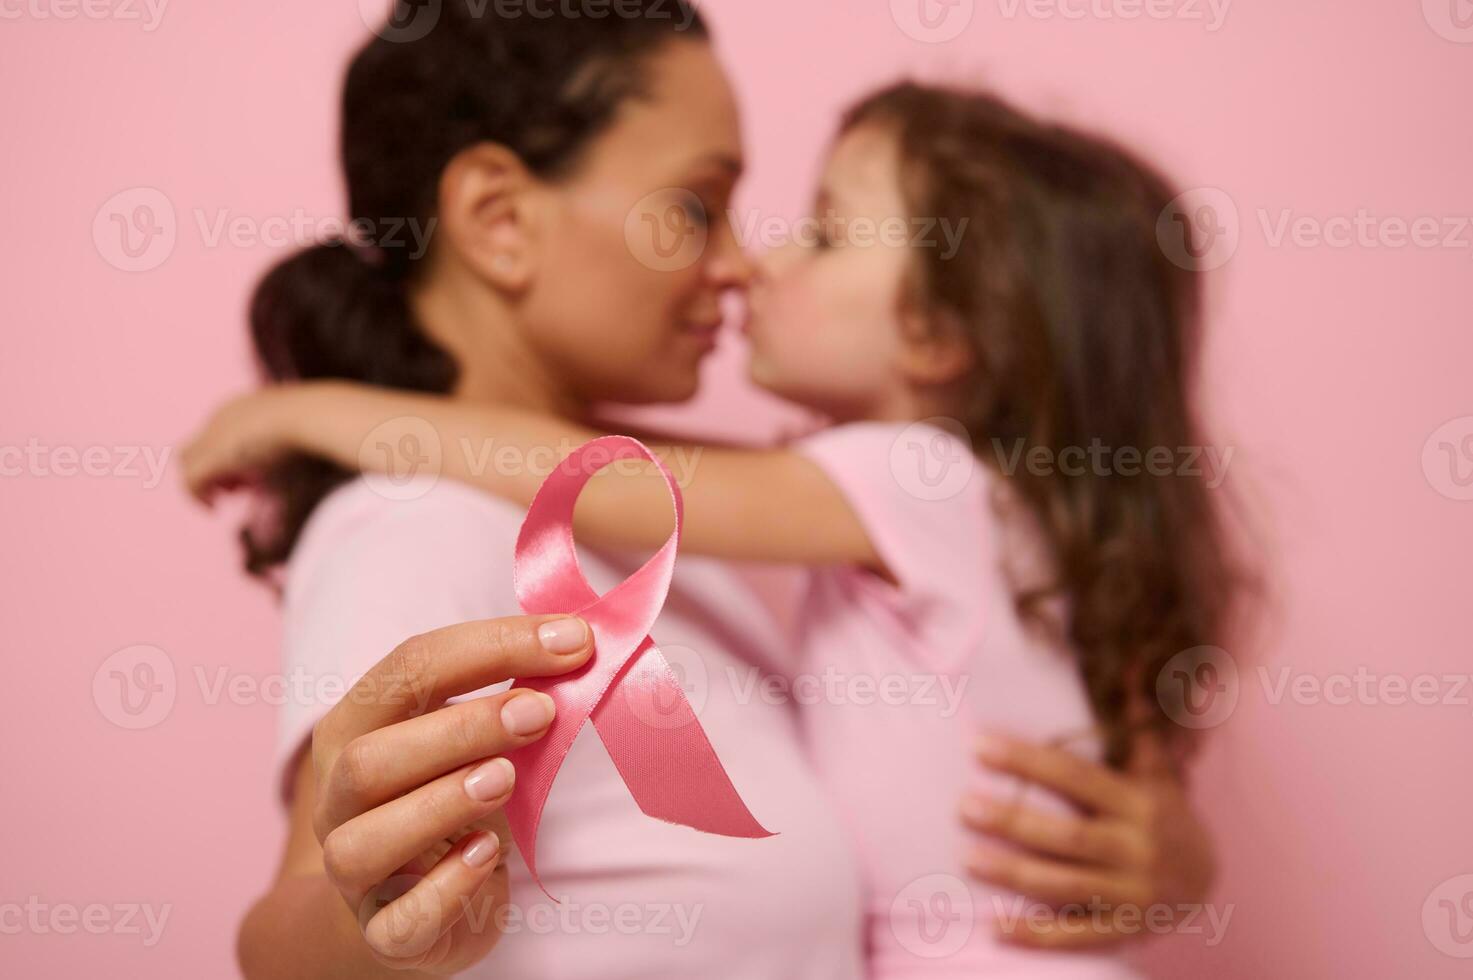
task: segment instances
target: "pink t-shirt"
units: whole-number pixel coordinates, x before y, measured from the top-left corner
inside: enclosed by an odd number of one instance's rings
[[[750,683],[769,675],[758,667],[783,641],[768,613],[732,571],[719,563],[683,556],[653,636],[679,671],[710,740],[755,816],[778,836],[760,840],[725,838],[663,823],[639,812],[594,732],[585,727],[574,743],[547,801],[539,837],[540,872],[550,892],[564,900],[555,905],[533,886],[519,857],[511,857],[513,903],[520,908],[499,946],[469,976],[553,980],[717,977],[756,980],[845,980],[862,975],[861,884],[851,845],[800,752],[795,716],[788,706],[750,695]],[[512,587],[512,552],[524,511],[467,487],[428,479],[391,491],[409,500],[389,500],[361,478],[332,493],[315,511],[289,564],[285,598],[285,669],[315,694],[290,700],[281,715],[278,764],[285,770],[319,718],[351,683],[405,638],[440,626],[520,612]],[[606,591],[635,569],[640,559],[582,552],[582,569],[595,590]]]
[[[867,936],[871,977],[1116,978],[1136,975],[1114,956],[1043,953],[1001,945],[986,920],[1011,918],[1029,909],[1022,899],[964,875],[962,859],[974,839],[957,818],[962,795],[969,786],[1013,799],[1021,787],[984,776],[971,751],[978,731],[988,729],[1040,740],[1085,733],[1083,751],[1090,751],[1091,712],[1070,654],[1040,644],[1022,628],[1003,569],[1004,557],[1020,569],[1042,552],[1018,553],[1033,540],[999,522],[992,500],[997,484],[964,441],[928,424],[855,423],[822,431],[791,446],[822,467],[854,508],[899,587],[857,566],[812,570],[800,620],[801,693],[803,732],[815,765],[859,844],[866,885]],[[1062,806],[1032,789],[1029,806]]]

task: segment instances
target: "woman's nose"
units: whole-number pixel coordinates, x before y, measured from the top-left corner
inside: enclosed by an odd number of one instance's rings
[[[738,240],[735,231],[729,222],[723,222],[721,233],[715,245],[717,251],[708,266],[708,274],[718,288],[744,290],[751,286],[759,272],[752,258]]]

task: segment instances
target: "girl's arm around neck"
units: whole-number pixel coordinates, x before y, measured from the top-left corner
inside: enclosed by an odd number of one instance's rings
[[[292,415],[292,448],[324,457],[352,470],[387,468],[400,450],[425,454],[425,442],[438,443],[440,473],[527,507],[548,473],[576,447],[605,433],[578,423],[522,409],[345,384],[319,384]],[[680,486],[686,503],[682,545],[688,552],[726,559],[822,565],[846,562],[881,569],[881,560],[861,522],[843,494],[818,465],[799,454],[782,450],[750,450],[682,445],[650,445]],[[672,530],[673,516],[665,484],[652,464],[630,460],[606,468],[587,485],[577,505],[574,528],[582,541],[610,548],[650,549],[660,546]]]

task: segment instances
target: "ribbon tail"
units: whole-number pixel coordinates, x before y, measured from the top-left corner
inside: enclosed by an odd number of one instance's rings
[[[723,836],[753,838],[774,836],[749,811],[712,747],[678,679],[654,643],[647,637],[610,689],[589,716],[630,793],[643,813],[664,821]]]
[[[553,697],[559,706],[553,722],[544,738],[504,754],[516,770],[516,783],[512,794],[503,809],[515,844],[537,886],[554,902],[559,902],[541,882],[536,865],[536,843],[542,812],[555,778],[575,738],[589,715],[557,688],[558,678],[527,678],[516,683],[519,688],[541,691]]]

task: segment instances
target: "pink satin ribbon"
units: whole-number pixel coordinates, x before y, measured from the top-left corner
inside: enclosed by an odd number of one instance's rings
[[[505,808],[512,834],[534,880],[545,891],[536,869],[536,837],[547,795],[573,741],[586,720],[591,720],[631,795],[645,815],[722,836],[757,838],[772,836],[749,812],[720,762],[671,668],[648,634],[665,601],[670,586],[683,517],[683,496],[668,470],[643,444],[629,437],[611,436],[593,440],[571,453],[546,480],[533,501],[519,535],[515,557],[515,589],[522,608],[528,614],[574,613],[590,624],[596,652],[580,671],[555,677],[519,679],[516,687],[546,692],[556,702],[556,718],[544,738],[507,754],[517,771],[515,791]],[[577,563],[572,526],[574,503],[585,484],[599,470],[616,461],[640,457],[655,463],[669,490],[676,517],[674,532],[651,559],[624,581],[601,597],[590,588]]]

